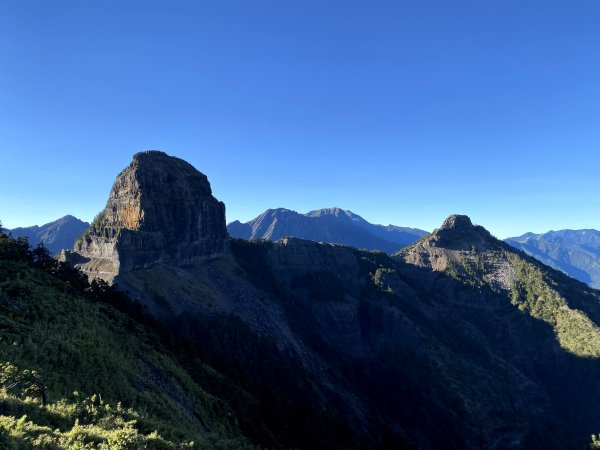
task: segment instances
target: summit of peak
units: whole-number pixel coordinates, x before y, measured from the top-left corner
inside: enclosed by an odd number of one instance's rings
[[[168,154],[163,151],[159,150],[146,150],[135,153],[132,158],[135,160],[142,158],[166,158],[170,157]]]
[[[481,242],[488,241],[493,238],[489,232],[483,227],[479,225],[474,225],[468,215],[453,214],[446,218],[440,227],[434,231],[433,236],[434,236],[444,242],[448,240],[453,241],[457,239],[464,239],[472,241],[477,241]]]
[[[363,219],[358,215],[349,210],[347,210],[337,207],[333,207],[329,208],[324,208],[316,210],[311,211],[304,215],[312,217],[333,216],[338,218]]]
[[[467,230],[475,227],[474,226],[471,220],[467,215],[454,214],[445,219],[445,220],[438,230],[458,230],[460,231]]]

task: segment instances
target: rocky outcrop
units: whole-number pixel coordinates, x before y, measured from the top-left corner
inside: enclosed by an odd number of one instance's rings
[[[485,228],[473,224],[469,216],[455,214],[448,217],[439,228],[435,229],[432,233],[396,254],[406,262],[410,264],[438,271],[444,271],[454,262],[473,252],[484,252],[498,248],[498,242]]]
[[[228,239],[225,222],[225,205],[214,198],[207,177],[188,163],[159,151],[146,151],[135,154],[130,165],[119,174],[111,190],[106,207],[92,223],[87,233],[75,243],[74,252],[86,261],[76,265],[90,277],[101,278],[110,282],[121,273],[160,264],[183,266],[202,262],[228,253]]]
[[[445,244],[452,244],[460,246],[461,244],[468,245],[476,244],[480,246],[495,242],[495,240],[487,230],[483,227],[478,225],[474,225],[469,217],[465,215],[454,214],[448,217],[438,229],[434,230],[432,236],[434,240],[441,241]]]
[[[438,230],[446,230],[463,231],[471,229],[473,225],[469,217],[464,215],[455,214],[450,216],[446,219]]]

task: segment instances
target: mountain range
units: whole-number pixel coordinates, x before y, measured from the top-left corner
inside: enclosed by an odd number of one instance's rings
[[[296,237],[321,242],[341,244],[371,250],[381,250],[391,254],[427,235],[426,231],[418,229],[391,225],[375,225],[368,222],[358,215],[350,211],[337,208],[325,208],[302,214],[283,208],[268,210],[249,222],[243,223],[236,221],[227,224],[227,230],[230,236],[245,239],[265,239],[276,241],[284,237]],[[546,264],[562,272],[595,288],[600,288],[600,231],[589,229],[581,230],[559,230],[540,234],[528,233],[518,237],[508,238],[504,241]],[[70,249],[77,238],[81,236],[88,228],[89,224],[69,215],[41,226],[34,226],[9,230],[14,237],[27,237],[33,247],[42,241],[52,254],[57,254],[63,249]]]
[[[97,389],[110,389],[112,400],[122,390],[125,407],[134,407],[135,393],[152,392],[154,407],[148,410],[162,431],[175,426],[168,412],[174,404],[187,425],[176,432],[161,431],[173,442],[195,434],[206,441],[222,424],[230,424],[217,444],[224,449],[228,438],[269,448],[399,449],[404,448],[472,449],[541,448],[547,449],[584,448],[600,428],[600,293],[497,239],[466,216],[452,215],[437,229],[393,255],[290,237],[273,241],[230,238],[226,231],[223,203],[214,198],[207,178],[186,162],[159,152],[142,152],[117,176],[105,207],[70,252],[61,254],[65,267],[75,267],[93,281],[91,289],[107,293],[109,305],[140,304],[152,320],[144,319],[125,308],[128,320],[106,309],[119,340],[133,334],[135,345],[128,373],[118,371]],[[20,307],[31,295],[46,292],[38,287],[30,291],[10,276],[11,285],[0,285],[12,315],[20,315],[47,331],[47,317]],[[49,371],[48,361],[31,346],[21,352],[21,346],[0,346],[4,358],[17,354],[20,366]],[[147,421],[130,425],[131,434],[150,442]],[[97,353],[96,332],[78,338],[81,345]],[[54,281],[55,307],[74,300],[59,296],[63,286]],[[162,355],[146,358],[140,345],[146,342]],[[91,310],[104,303],[93,296]],[[89,386],[81,382],[83,394],[91,394]],[[86,323],[72,314],[69,320]],[[31,428],[42,429],[42,419]],[[155,322],[158,329],[142,325]]]
[[[243,223],[236,221],[229,223],[227,227],[230,236],[247,239],[266,239],[274,241],[289,236],[321,242],[341,244],[371,250],[381,250],[391,254],[416,241],[429,233],[423,230],[392,225],[385,226],[371,224],[358,215],[350,211],[337,208],[320,209],[303,214],[284,208],[268,210],[249,222]],[[562,230],[539,234],[527,233],[518,237],[506,238],[506,242],[554,268],[595,288],[600,288],[600,231],[589,229],[587,230]]]
[[[235,221],[228,224],[227,229],[230,236],[247,239],[267,239],[275,241],[284,237],[294,237],[321,242],[341,244],[371,250],[380,250],[389,253],[393,253],[425,236],[428,232],[418,229],[390,225],[386,226],[372,224],[353,212],[337,208],[329,208],[316,210],[305,214],[301,214],[288,209],[279,208],[268,210],[249,222],[243,223]]]
[[[71,215],[68,215],[49,223],[39,226],[22,227],[9,230],[13,237],[27,237],[32,247],[42,242],[51,254],[56,254],[63,249],[71,249],[75,240],[85,232],[90,224],[82,221]]]
[[[59,263],[0,232],[0,322],[4,334],[0,344],[0,383],[5,389],[0,394],[0,446],[21,448],[23,442],[49,442],[56,448],[94,448],[101,444],[134,448],[320,448],[367,449],[584,448],[600,428],[600,292],[541,262],[580,261],[573,256],[585,249],[591,261],[597,233],[590,230],[526,236],[502,242],[464,215],[451,215],[433,232],[372,225],[353,213],[335,208],[300,214],[287,210],[270,210],[247,224],[225,224],[225,205],[214,197],[207,177],[185,161],[154,151],[138,153],[116,179],[105,207],[73,245],[73,251],[61,253]],[[73,218],[53,223],[55,242]],[[524,252],[543,252],[536,260]],[[9,390],[28,382],[20,393]],[[251,240],[232,237],[236,229],[245,237]]]
[[[554,268],[562,271],[570,276],[586,283],[595,288],[600,289],[600,231],[589,229],[581,230],[568,230],[552,231],[540,234],[527,233],[519,237],[505,239],[508,243]]]

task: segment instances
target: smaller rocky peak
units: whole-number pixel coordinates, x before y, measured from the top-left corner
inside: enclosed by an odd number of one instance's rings
[[[480,250],[488,249],[495,246],[497,241],[485,228],[479,225],[474,225],[471,220],[467,215],[453,214],[444,221],[441,226],[425,239],[431,246],[452,249],[469,249],[476,248]]]
[[[407,263],[421,267],[427,267],[437,271],[445,271],[451,266],[455,268],[465,266],[465,260],[478,261],[477,257],[488,257],[484,255],[494,255],[499,251],[509,246],[493,236],[482,226],[473,224],[469,216],[456,214],[448,217],[439,228],[435,229],[431,234],[421,239],[412,245],[398,252],[395,256],[402,259]],[[497,256],[491,256],[496,261]]]
[[[438,231],[447,230],[459,231],[460,232],[469,230],[475,228],[470,218],[466,215],[453,214],[446,219],[438,230]]]

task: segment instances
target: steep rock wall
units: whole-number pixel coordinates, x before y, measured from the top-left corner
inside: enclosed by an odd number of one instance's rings
[[[147,151],[135,154],[130,165],[119,174],[111,190],[106,207],[93,222],[89,230],[74,246],[74,261],[88,276],[101,278],[111,283],[118,274],[137,269],[150,267],[156,263],[183,266],[201,262],[228,254],[228,239],[225,221],[225,205],[213,197],[208,178],[187,162],[158,151]]]

